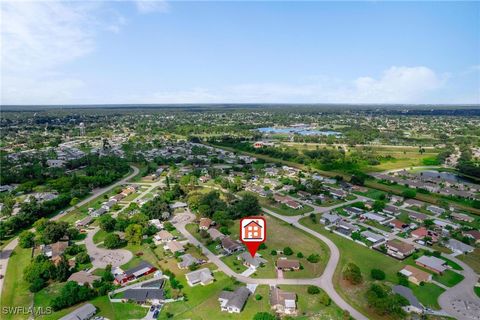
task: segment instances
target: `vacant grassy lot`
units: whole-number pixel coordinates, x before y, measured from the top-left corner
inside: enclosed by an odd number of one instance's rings
[[[23,280],[23,270],[30,262],[32,249],[23,249],[17,246],[10,256],[8,267],[5,274],[3,289],[0,303],[1,307],[22,307],[29,308],[32,302],[33,295],[29,290],[29,284]],[[24,315],[19,314],[15,315],[11,314],[2,314],[2,320],[13,319],[28,319],[28,314]]]
[[[281,251],[286,247],[290,247],[294,253],[287,258],[299,260],[304,270],[283,273],[285,278],[315,278],[322,274],[329,256],[329,252],[328,248],[322,241],[291,226],[287,223],[267,215],[265,217],[267,224],[267,238],[265,244],[267,248],[258,251],[267,262],[264,267],[257,269],[257,272],[251,277],[266,278],[276,278],[275,264],[277,259],[283,255],[271,255],[272,250],[277,250]],[[232,239],[238,239],[239,227],[239,220],[230,228]],[[318,254],[320,259],[318,263],[309,263],[306,258],[312,254]],[[298,258],[297,255],[300,251],[304,258]],[[232,265],[235,258],[227,258],[232,260]]]
[[[433,280],[434,280],[448,287],[453,287],[464,279],[464,276],[458,273],[454,272],[450,270],[446,270],[443,274],[444,275],[437,275],[437,274],[433,276]]]
[[[459,255],[457,258],[465,263],[469,266],[478,274],[480,274],[480,248],[476,248],[472,253]]]
[[[266,208],[279,214],[289,216],[303,215],[303,214],[311,212],[314,210],[313,207],[303,204],[303,207],[298,209],[293,209],[289,207],[284,204],[276,203],[271,203],[266,199],[258,196],[261,206]]]

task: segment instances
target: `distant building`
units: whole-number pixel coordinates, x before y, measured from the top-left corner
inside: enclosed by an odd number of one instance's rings
[[[199,224],[199,229],[202,230],[208,230],[210,227],[212,223],[212,220],[208,218],[201,218]]]
[[[62,160],[60,160],[49,159],[46,163],[48,167],[53,168],[60,168],[65,166],[66,161]]]

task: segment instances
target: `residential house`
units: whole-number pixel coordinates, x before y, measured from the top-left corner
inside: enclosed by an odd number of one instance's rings
[[[166,243],[174,240],[174,236],[169,232],[165,230],[162,230],[159,232],[154,236],[155,240],[162,242],[162,243]]]
[[[99,276],[94,275],[82,270],[78,272],[71,274],[67,281],[74,281],[78,283],[79,285],[83,285],[87,282],[91,287],[93,283],[93,282],[102,278]]]
[[[425,214],[417,212],[412,211],[408,211],[407,213],[409,217],[409,218],[418,223],[422,223],[429,218],[429,216]]]
[[[431,205],[429,207],[428,205],[426,209],[431,212],[435,214],[435,215],[439,215],[445,213],[446,211],[446,210],[437,206]]]
[[[325,213],[321,216],[320,221],[321,223],[325,225],[327,225],[334,224],[342,219],[340,216],[328,213]]]
[[[170,205],[170,208],[173,210],[181,208],[187,208],[188,206],[188,204],[183,202],[178,202],[178,201]]]
[[[356,207],[346,207],[342,209],[350,215],[360,215],[364,213],[364,210],[361,209]]]
[[[431,240],[427,242],[432,243],[438,242],[439,238],[438,234],[435,232],[431,230],[429,230],[424,227],[420,227],[411,232],[411,236],[415,239],[419,239],[422,240],[426,238],[427,237],[431,239]]]
[[[404,205],[408,206],[406,207],[410,207],[414,206],[420,208],[422,208],[425,204],[424,202],[413,199],[407,199],[406,201],[405,199]]]
[[[268,261],[264,259],[257,253],[253,258],[249,252],[244,252],[239,255],[238,255],[237,259],[243,262],[243,264],[247,267],[256,269],[267,262]]]
[[[185,254],[180,257],[183,260],[177,264],[180,269],[186,269],[192,265],[200,263],[200,260],[194,257],[190,254]]]
[[[60,320],[86,320],[91,318],[95,315],[96,311],[96,307],[90,303],[87,303],[71,312],[65,316],[59,319]]]
[[[61,160],[48,159],[46,163],[48,167],[53,168],[60,168],[65,166],[66,162],[67,161]]]
[[[398,259],[403,259],[409,256],[415,251],[415,247],[412,245],[408,243],[401,241],[397,239],[393,239],[395,240],[390,240],[386,242],[385,246],[387,250],[387,254]]]
[[[474,222],[475,218],[466,214],[454,212],[451,215],[452,218],[459,221],[471,223]]]
[[[296,308],[296,294],[293,292],[289,292],[281,290],[277,287],[273,287],[270,292],[270,303],[271,307],[276,313],[283,314],[292,315],[296,314],[297,309]]]
[[[380,224],[386,220],[387,220],[387,217],[373,212],[368,212],[364,213],[359,217],[363,220],[369,220],[374,221],[380,223]]]
[[[415,283],[413,284],[420,285],[423,281],[423,283],[430,282],[432,279],[432,275],[429,273],[421,270],[410,265],[406,265],[401,271],[400,269],[400,273],[406,276],[410,282]]]
[[[442,274],[447,268],[446,264],[448,263],[446,261],[436,257],[424,255],[415,260],[416,264],[438,274]]]
[[[389,222],[389,226],[393,228],[396,231],[403,231],[410,226],[406,223],[400,220],[396,219],[395,219]]]
[[[87,226],[93,221],[94,217],[90,215],[89,215],[84,218],[80,220],[76,221],[75,225],[76,225],[77,229],[78,228],[86,227]]]
[[[446,247],[450,248],[454,253],[461,254],[473,252],[475,248],[469,245],[455,239],[449,239],[447,243],[446,242]]]
[[[342,234],[349,236],[354,232],[358,231],[359,229],[358,227],[346,221],[342,220],[340,220],[339,222],[338,220],[336,231],[341,233]]]
[[[285,201],[284,203],[286,206],[296,210],[302,208],[303,206],[302,204],[296,201],[292,200],[287,200],[289,201]]]
[[[472,230],[468,231],[465,231],[464,230],[463,235],[472,239],[474,239],[476,244],[480,243],[480,232],[477,230]]]
[[[133,301],[139,304],[144,304],[149,303],[154,305],[160,303],[160,301],[164,299],[164,291],[163,287],[166,280],[163,279],[156,280],[150,281],[146,283],[142,283],[139,287],[130,288],[124,291],[123,299],[127,301]]]
[[[210,235],[211,239],[215,241],[215,240],[220,239],[220,240],[224,238],[225,236],[225,235],[221,233],[218,229],[212,228],[211,228],[207,230],[207,233]]]
[[[44,255],[54,260],[61,256],[69,245],[69,241],[58,241],[58,242],[48,245],[43,246],[42,251]]]
[[[203,285],[207,285],[213,282],[214,278],[212,275],[211,271],[207,268],[203,268],[203,269],[196,270],[186,274],[186,278],[189,285],[192,287],[199,284]]]
[[[384,209],[382,210],[384,213],[397,216],[398,215],[401,213],[400,209],[394,206],[390,205],[386,205]]]
[[[184,247],[180,242],[173,240],[174,241],[167,242],[167,243],[164,248],[167,250],[168,250],[175,254],[176,253],[178,252],[181,253],[185,251]]]
[[[251,293],[250,290],[245,287],[238,287],[234,292],[228,291],[222,291],[218,299],[220,304],[221,311],[226,311],[230,313],[240,313],[245,305],[247,300]]]
[[[115,281],[114,279],[115,284],[122,284],[122,285],[129,281],[140,278],[141,277],[152,273],[156,271],[157,269],[149,263],[145,261],[141,261],[137,266],[130,269],[122,273],[120,273],[115,276]]]
[[[283,258],[279,258],[277,261],[276,265],[277,269],[284,271],[295,271],[300,269],[300,262],[297,260],[291,260]]]
[[[199,229],[202,230],[208,230],[210,227],[212,223],[212,220],[208,218],[201,218],[199,224]]]
[[[367,230],[362,232],[361,231],[361,235],[365,237],[368,241],[372,243],[372,245],[376,245],[381,243],[385,241],[386,240],[383,236],[373,232]]]
[[[224,250],[229,254],[240,251],[244,249],[242,245],[238,242],[237,241],[233,241],[230,237],[226,236],[221,241],[221,245]]]

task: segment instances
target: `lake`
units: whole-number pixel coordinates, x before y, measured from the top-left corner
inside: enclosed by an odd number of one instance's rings
[[[264,128],[258,128],[257,130],[263,133],[273,133],[288,134],[290,133],[304,135],[312,135],[337,136],[335,137],[341,136],[341,133],[336,131],[328,131],[330,130],[324,131],[318,130],[307,128],[309,127],[282,127],[284,128],[278,127],[266,127]]]

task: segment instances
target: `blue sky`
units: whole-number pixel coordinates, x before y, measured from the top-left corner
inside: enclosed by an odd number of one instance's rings
[[[480,3],[472,2],[180,2],[151,1],[118,2],[2,2],[1,104],[84,104],[107,103],[188,103],[257,102],[290,103],[480,103]]]

